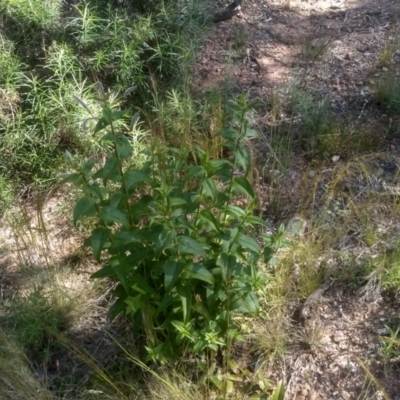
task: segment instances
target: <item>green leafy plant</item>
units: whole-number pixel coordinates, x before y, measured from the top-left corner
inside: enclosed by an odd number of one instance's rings
[[[73,215],[74,224],[83,217],[94,217],[95,227],[86,242],[92,248],[95,259],[104,266],[91,277],[117,279],[118,285],[113,293],[116,300],[110,311],[112,318],[123,312],[132,317],[135,330],[146,335],[148,359],[164,363],[185,351],[196,353],[206,350],[216,353],[223,345],[229,347],[233,338],[238,337],[240,331],[231,317],[237,313],[257,314],[259,306],[255,291],[263,282],[263,275],[258,268],[258,262],[269,262],[274,252],[270,235],[260,232],[256,241],[251,235],[267,224],[253,213],[256,203],[255,193],[247,177],[250,171],[251,158],[244,144],[247,138],[256,136],[256,132],[249,128],[245,115],[254,105],[241,96],[232,106],[235,127],[222,130],[218,134],[225,139],[224,145],[230,154],[230,159],[211,159],[207,153],[198,148],[190,153],[187,149],[159,150],[154,143],[147,152],[148,160],[139,170],[127,167],[132,151],[129,140],[114,128],[116,121],[124,117],[126,111],[114,111],[106,104],[94,132],[107,131],[101,140],[113,149],[102,166],[91,157],[78,171],[65,177],[63,182],[73,182],[82,188],[84,195],[77,203]]]
[[[385,328],[388,332],[390,337],[389,338],[383,337],[380,340],[381,344],[380,353],[386,365],[386,369],[390,369],[392,363],[393,365],[400,360],[400,348],[399,343],[400,329],[400,325],[392,329],[390,326],[385,326]]]

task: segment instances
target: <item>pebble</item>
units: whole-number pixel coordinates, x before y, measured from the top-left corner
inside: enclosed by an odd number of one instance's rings
[[[343,332],[344,331],[336,331],[333,337],[333,341],[336,343],[338,343],[342,342],[346,338]]]
[[[309,393],[308,400],[317,400],[319,398],[316,392],[312,391],[314,392]]]

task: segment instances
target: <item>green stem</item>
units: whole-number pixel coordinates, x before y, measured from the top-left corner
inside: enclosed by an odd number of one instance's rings
[[[121,187],[123,192],[125,196],[125,203],[126,209],[128,213],[129,223],[133,227],[133,223],[132,218],[129,212],[129,208],[128,195],[125,183],[124,182],[124,175],[122,167],[122,161],[119,165],[119,171],[121,178]],[[114,142],[113,141],[113,145],[115,156],[118,160],[120,160],[116,143]],[[113,123],[110,124],[112,135],[116,138],[116,134],[114,128]]]

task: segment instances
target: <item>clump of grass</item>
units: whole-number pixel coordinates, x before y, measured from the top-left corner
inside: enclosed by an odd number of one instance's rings
[[[235,50],[239,50],[245,47],[248,41],[248,33],[245,28],[246,27],[240,26],[233,28],[232,46]]]
[[[73,319],[74,305],[74,301],[70,299],[67,293],[53,290],[49,292],[42,287],[35,287],[32,292],[25,296],[16,296],[5,308],[6,315],[2,319],[2,324],[7,327],[8,332],[28,355],[31,360],[36,362],[40,360],[48,361],[51,356],[51,353],[57,345],[55,335],[69,328]]]
[[[15,183],[10,182],[9,180],[5,178],[0,176],[0,214],[4,213],[6,210],[10,208],[13,203],[14,203],[15,199],[14,187]]]
[[[19,346],[8,337],[4,332],[0,331],[0,397],[5,400],[18,400],[27,399],[52,400],[55,398],[46,386],[46,382],[33,372],[29,360]]]
[[[380,133],[366,121],[361,120],[353,121],[345,119],[339,120],[330,108],[330,101],[329,97],[319,100],[312,94],[293,86],[291,90],[291,108],[294,115],[299,122],[297,125],[299,139],[307,157],[321,157],[327,159],[335,155],[343,157],[351,157],[355,155],[377,150],[385,137],[385,132]]]
[[[326,53],[328,48],[332,41],[332,38],[308,38],[303,45],[303,49],[302,54],[306,61],[311,63],[323,57]]]
[[[312,352],[316,352],[321,349],[322,345],[322,341],[324,334],[324,329],[322,324],[315,320],[313,320],[307,323],[306,323],[304,327],[294,336],[304,347],[308,349]]]
[[[374,90],[374,99],[377,104],[383,107],[385,111],[391,114],[397,114],[400,110],[400,80],[395,78],[391,75],[385,75],[376,83]]]
[[[389,334],[389,338],[383,337],[380,339],[381,343],[380,354],[385,364],[385,369],[388,370],[392,369],[394,364],[400,362],[400,325],[398,325],[393,329],[389,326],[385,327]]]
[[[369,275],[369,281],[375,281],[378,286],[389,294],[395,295],[400,292],[400,248],[398,245],[392,250],[386,249],[373,260],[371,260],[369,267],[371,271]]]
[[[1,8],[6,14],[14,19],[22,27],[26,26],[26,24],[35,24],[40,27],[45,29],[56,25],[61,14],[62,0],[44,0],[46,1],[31,0],[27,2],[23,0],[5,0]]]

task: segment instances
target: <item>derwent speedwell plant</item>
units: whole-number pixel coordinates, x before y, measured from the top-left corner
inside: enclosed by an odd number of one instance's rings
[[[237,102],[231,105],[234,117],[232,127],[217,133],[224,138],[224,145],[230,155],[229,159],[211,159],[208,154],[199,148],[194,151],[173,148],[160,150],[154,143],[147,152],[148,159],[140,169],[130,168],[132,147],[126,136],[115,129],[115,122],[125,115],[125,111],[114,111],[106,102],[93,133],[105,132],[102,140],[111,151],[102,166],[93,157],[82,165],[78,171],[67,176],[63,182],[72,182],[80,186],[84,194],[77,203],[73,215],[74,224],[83,217],[94,217],[96,225],[86,242],[92,249],[95,258],[103,267],[91,277],[115,279],[119,283],[113,293],[116,300],[110,311],[111,318],[123,312],[132,318],[134,330],[146,335],[148,358],[161,363],[187,351],[196,354],[206,349],[216,353],[222,346],[228,346],[239,333],[232,316],[238,313],[257,314],[259,306],[255,291],[263,282],[263,275],[258,268],[259,262],[268,262],[274,252],[269,235],[258,233],[256,241],[253,237],[266,222],[254,215],[256,196],[247,177],[251,168],[250,155],[243,143],[257,133],[248,127],[246,114],[254,105],[241,96]]]

